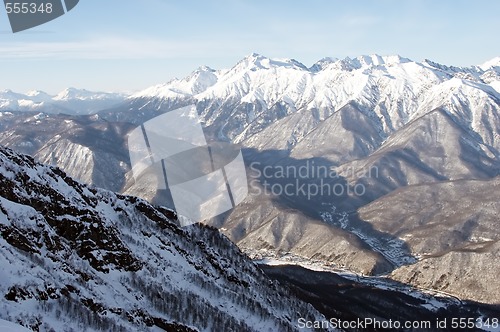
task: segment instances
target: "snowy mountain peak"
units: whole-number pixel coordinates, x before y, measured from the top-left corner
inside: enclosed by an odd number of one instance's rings
[[[300,71],[309,72],[308,68],[301,63],[293,59],[272,59],[256,53],[252,53],[241,60],[235,66],[228,70],[221,70],[217,71],[207,66],[200,67],[194,71],[188,76],[182,79],[174,79],[167,83],[159,84],[136,93],[129,97],[129,100],[148,98],[152,98],[162,100],[170,99],[172,100],[184,97],[191,97],[202,94],[219,83],[230,82],[237,80],[246,73],[270,69],[296,70]]]
[[[246,56],[241,60],[239,61],[242,62],[251,63],[259,61],[264,59],[268,59],[268,58],[258,53],[255,53],[255,52]]]
[[[0,99],[24,99],[25,95],[18,93],[15,92],[9,89],[4,89],[6,90],[0,91]]]
[[[190,94],[194,95],[202,92],[216,83],[218,79],[217,71],[207,66],[201,66],[188,76],[179,82],[175,82],[177,83],[176,89],[186,94]]]
[[[268,69],[280,67],[291,68],[302,70],[308,70],[307,67],[298,61],[293,59],[283,58],[269,58],[262,55],[256,53],[252,53],[239,62],[234,68],[238,68],[245,67],[251,70],[264,69]]]
[[[489,60],[479,66],[481,69],[485,71],[492,68],[496,67],[500,67],[500,57],[496,57],[494,58]]]
[[[317,72],[322,70],[327,66],[332,63],[334,63],[338,61],[338,59],[336,58],[330,57],[326,57],[319,60],[315,63],[309,68],[309,71],[313,72]]]
[[[382,56],[377,54],[371,55],[362,55],[352,59],[348,57],[345,58],[344,61],[350,64],[354,69],[358,69],[366,67],[371,67],[383,65],[391,65],[404,63],[411,62],[411,60],[397,55]]]
[[[379,66],[386,65],[393,66],[391,65],[401,64],[405,63],[412,62],[412,60],[396,55],[381,56],[381,55],[374,54],[372,55],[362,55],[354,58],[346,57],[344,59],[340,59],[329,57],[324,58],[320,60],[308,69],[312,72],[318,72],[328,67],[339,70],[344,71],[350,71],[359,69]]]
[[[202,66],[183,79],[174,79],[166,83],[159,84],[138,92],[130,96],[129,100],[148,98],[163,99],[173,99],[183,97],[189,97],[201,93],[218,82],[218,72],[206,66]]]
[[[429,59],[425,59],[422,63],[425,65],[430,67],[436,69],[443,71],[452,73],[455,72],[459,71],[462,69],[457,67],[444,65],[437,62],[433,61]]]
[[[204,65],[203,65],[199,67],[193,72],[216,72],[216,70],[208,66]]]
[[[49,101],[54,97],[41,90],[31,90],[26,93],[26,96],[31,97],[29,98],[35,102],[44,102]]]
[[[474,81],[479,81],[479,76],[486,70],[480,67],[482,66],[461,67],[444,65],[428,59],[425,59],[422,63],[423,65],[446,73],[450,75]]]
[[[179,80],[172,80],[172,81],[165,83],[158,84],[145,89],[133,94],[128,98],[130,99],[149,98],[159,98],[165,95],[166,96],[165,92],[169,91],[169,87],[172,82],[175,82]]]
[[[120,100],[124,98],[124,95],[120,93],[90,91],[86,89],[81,89],[70,87],[65,89],[58,94],[54,97],[52,99],[56,101],[86,100],[106,100],[110,101],[115,100]]]
[[[51,97],[50,95],[43,91],[39,90],[31,90],[27,92],[26,95],[32,97],[42,96],[46,96]]]
[[[79,89],[71,87],[65,89],[58,94],[54,97],[54,100],[61,100],[78,99],[82,99],[93,98],[91,97],[97,93],[93,92],[92,92],[85,89]]]

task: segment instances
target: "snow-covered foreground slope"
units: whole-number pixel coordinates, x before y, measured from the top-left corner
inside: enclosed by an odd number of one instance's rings
[[[229,241],[214,229],[201,226],[180,229],[175,223],[176,215],[172,211],[154,207],[140,199],[89,187],[76,182],[59,169],[34,162],[31,158],[2,147],[0,151],[0,184],[2,188],[0,202],[0,318],[23,325],[37,331],[150,331],[162,329],[170,331],[295,331],[298,318],[320,319],[321,315],[310,306],[296,299],[277,283],[269,281],[261,271]]]

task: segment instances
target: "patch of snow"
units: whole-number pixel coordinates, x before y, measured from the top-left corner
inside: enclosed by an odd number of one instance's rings
[[[1,319],[0,320],[0,331],[5,332],[30,332],[32,331],[20,325]]]

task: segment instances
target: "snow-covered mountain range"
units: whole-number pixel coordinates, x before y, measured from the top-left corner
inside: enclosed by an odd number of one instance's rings
[[[50,113],[89,114],[118,105],[128,96],[121,93],[94,92],[83,89],[68,88],[55,95],[51,95],[39,90],[35,90],[24,93],[19,93],[8,90],[0,91],[0,110],[5,111],[32,111]]]
[[[418,62],[399,56],[363,56],[341,59],[325,58],[308,67],[293,59],[272,59],[252,53],[229,69],[222,70],[200,67],[187,77],[151,87],[128,97],[118,106],[87,117],[8,112],[0,113],[0,143],[33,155],[39,160],[61,166],[68,173],[89,183],[143,197],[153,202],[162,203],[162,194],[145,178],[133,182],[127,157],[126,133],[138,124],[181,106],[195,104],[209,139],[229,141],[241,145],[248,167],[253,161],[261,167],[299,167],[315,163],[333,170],[340,176],[325,179],[329,184],[363,188],[362,194],[316,195],[311,199],[300,195],[252,195],[229,213],[211,221],[243,249],[255,255],[279,255],[289,253],[311,259],[317,259],[366,274],[390,273],[394,278],[456,293],[466,298],[489,303],[500,296],[500,291],[487,282],[471,291],[470,280],[458,278],[458,273],[467,273],[473,278],[481,278],[480,272],[470,260],[492,267],[488,274],[497,275],[500,271],[492,262],[497,255],[500,233],[495,230],[492,214],[497,211],[494,196],[485,197],[475,194],[477,188],[496,185],[500,171],[500,57],[483,64],[464,68],[444,65],[428,60]],[[445,188],[462,188],[469,203],[467,212],[463,210],[464,200],[447,201],[445,197],[455,197]],[[461,211],[452,218],[447,214],[427,211],[434,203],[449,211]],[[409,199],[417,196],[423,209],[412,207],[414,214],[406,214]],[[278,185],[295,184],[295,179],[264,179]],[[319,183],[319,178],[303,179],[306,184]],[[385,215],[398,219],[397,223],[384,222]],[[434,195],[424,195],[421,188],[427,188]],[[492,209],[484,213],[483,201]],[[372,174],[366,175],[366,170],[377,170]],[[418,273],[425,266],[427,273]]]
[[[428,60],[417,62],[398,56],[361,56],[353,59],[347,58],[341,60],[325,58],[309,68],[294,60],[287,59],[275,60],[253,53],[230,69],[217,71],[207,67],[201,67],[185,78],[149,88],[128,97],[129,102],[139,110],[155,108],[159,110],[168,109],[175,105],[193,101],[199,105],[207,126],[216,126],[219,130],[217,134],[240,143],[274,122],[291,114],[301,112],[302,122],[295,123],[298,131],[289,137],[276,137],[282,141],[277,147],[285,147],[289,144],[296,144],[314,128],[316,122],[321,122],[350,102],[355,102],[365,109],[370,110],[369,114],[379,119],[377,123],[381,135],[385,137],[410,121],[446,103],[460,102],[460,94],[468,96],[470,92],[477,94],[476,99],[488,96],[498,98],[500,79],[500,63],[496,58],[483,65],[466,68],[448,67]],[[229,123],[216,124],[226,118]]]

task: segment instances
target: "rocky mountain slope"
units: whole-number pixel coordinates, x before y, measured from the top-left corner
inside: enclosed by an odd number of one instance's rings
[[[81,181],[114,191],[120,191],[126,182],[125,174],[130,170],[130,162],[126,144],[126,133],[135,127],[126,123],[110,123],[101,119],[98,115],[82,116],[76,116],[61,114],[51,114],[28,112],[1,112],[0,117],[0,144],[14,149],[19,152],[31,155],[41,162],[54,165],[63,169],[71,176]]]
[[[271,281],[234,245],[214,229],[199,225],[181,229],[176,223],[176,214],[170,210],[155,207],[138,198],[120,195],[78,183],[60,169],[35,162],[32,158],[0,147],[0,261],[3,268],[0,272],[0,319],[18,323],[35,331],[158,331],[294,331],[299,316],[320,319],[321,315],[310,306],[296,299],[277,283]]]
[[[451,181],[432,184],[404,187],[361,208],[358,217],[372,226],[374,230],[394,235],[404,240],[414,255],[419,257],[419,262],[413,265],[401,267],[392,272],[391,277],[406,282],[412,282],[427,288],[434,288],[478,301],[498,304],[500,297],[500,288],[495,280],[500,272],[500,267],[495,263],[500,253],[499,248],[498,216],[500,209],[500,177],[489,180],[479,181],[475,180]]]

